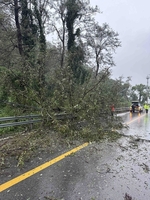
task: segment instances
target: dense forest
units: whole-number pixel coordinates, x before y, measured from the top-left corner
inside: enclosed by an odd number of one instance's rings
[[[77,122],[86,122],[86,132],[93,130],[93,124],[99,131],[103,131],[105,122],[101,123],[99,117],[103,115],[103,121],[107,121],[110,116],[110,105],[113,103],[117,107],[129,106],[131,99],[139,99],[142,104],[146,99],[146,86],[141,84],[132,87],[130,83],[131,79],[129,76],[125,82],[123,76],[115,80],[111,79],[112,67],[116,65],[113,56],[116,52],[117,48],[121,48],[121,42],[119,39],[119,34],[112,29],[107,23],[101,24],[95,21],[95,17],[96,13],[100,12],[98,7],[91,7],[89,0],[1,0],[0,5],[0,98],[1,116],[20,115],[24,114],[37,113],[42,114],[45,125],[50,124],[66,132],[75,129]],[[58,122],[54,116],[59,113],[69,113],[76,118],[66,120],[63,122]],[[55,41],[51,42],[46,40],[48,34],[55,34]]]

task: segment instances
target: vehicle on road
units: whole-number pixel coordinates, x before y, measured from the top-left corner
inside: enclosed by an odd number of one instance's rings
[[[143,108],[139,102],[140,101],[132,101],[132,103],[130,107],[130,112],[140,112],[140,114],[143,110]]]

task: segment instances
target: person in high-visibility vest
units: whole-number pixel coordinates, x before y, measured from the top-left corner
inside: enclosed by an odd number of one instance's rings
[[[146,104],[145,103],[144,108],[146,112],[147,114],[148,112],[149,106],[150,105]]]

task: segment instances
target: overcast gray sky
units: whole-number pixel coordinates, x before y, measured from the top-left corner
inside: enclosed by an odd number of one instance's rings
[[[131,76],[132,81],[131,82],[132,85],[141,84],[147,84],[146,76],[150,74],[150,0],[90,0],[92,6],[97,5],[102,13],[96,16],[96,20],[101,24],[106,22],[114,30],[119,33],[119,38],[122,43],[122,47],[118,48],[114,56],[114,60],[116,64],[116,66],[112,68],[112,78],[119,78],[119,76],[123,76],[125,81],[128,76]],[[150,78],[149,81],[150,83]]]

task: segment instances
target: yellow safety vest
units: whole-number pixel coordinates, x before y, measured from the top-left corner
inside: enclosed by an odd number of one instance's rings
[[[144,105],[144,109],[149,109],[149,105]]]

